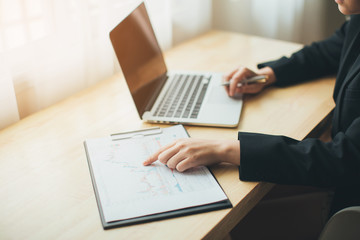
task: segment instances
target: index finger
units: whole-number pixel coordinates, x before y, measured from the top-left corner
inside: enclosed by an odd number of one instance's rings
[[[147,166],[158,160],[158,156],[164,151],[170,148],[175,145],[176,142],[175,141],[167,145],[163,146],[153,154],[144,161],[143,164],[145,166]]]
[[[229,90],[230,96],[234,96],[236,92],[237,93],[241,93],[244,92],[243,90],[243,86],[242,84],[239,88],[238,83],[240,83],[245,79],[256,75],[257,74],[247,68],[241,67],[232,77],[231,82]]]
[[[246,77],[247,73],[245,68],[241,68],[234,74],[233,74],[229,88],[229,96],[234,96],[236,91],[238,88],[237,84],[243,79]]]
[[[223,82],[227,82],[231,80],[233,76],[238,70],[240,68],[237,68],[233,70],[227,74],[226,73],[223,77]],[[230,88],[227,84],[225,87],[224,85],[225,90],[230,97]]]

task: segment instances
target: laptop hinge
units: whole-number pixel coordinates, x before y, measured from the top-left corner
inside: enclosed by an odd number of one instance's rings
[[[160,93],[168,78],[167,72],[164,73],[164,74],[158,77],[155,81],[160,81],[161,83],[155,90],[148,102],[143,112],[141,114],[141,118],[146,111],[150,111],[152,108],[156,100]]]

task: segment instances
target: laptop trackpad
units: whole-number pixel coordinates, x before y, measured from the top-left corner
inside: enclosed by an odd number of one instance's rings
[[[236,97],[237,98],[232,98],[228,96],[224,88],[225,87],[219,86],[213,85],[213,86],[210,90],[209,96],[207,102],[210,104],[212,104],[226,103],[230,104],[236,102],[237,102],[241,99],[241,95]]]

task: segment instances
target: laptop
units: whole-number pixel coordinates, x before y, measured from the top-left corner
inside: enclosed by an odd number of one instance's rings
[[[160,48],[156,38],[144,3],[143,2],[135,9],[110,32],[110,39],[126,81],[140,117],[144,121],[156,123],[169,123],[189,125],[197,125],[227,127],[237,127],[242,107],[242,98],[238,99],[230,98],[221,84],[223,74],[214,72],[175,71],[177,72],[168,71]]]

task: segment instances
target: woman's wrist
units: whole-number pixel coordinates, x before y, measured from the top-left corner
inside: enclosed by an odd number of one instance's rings
[[[266,67],[259,69],[258,74],[261,75],[267,75],[268,77],[266,85],[271,85],[275,83],[276,81],[276,76],[272,68],[271,68],[267,66],[268,67]]]
[[[223,162],[225,162],[233,164],[239,166],[240,164],[240,144],[238,140],[224,140],[226,141],[221,141],[219,144],[219,159]]]

